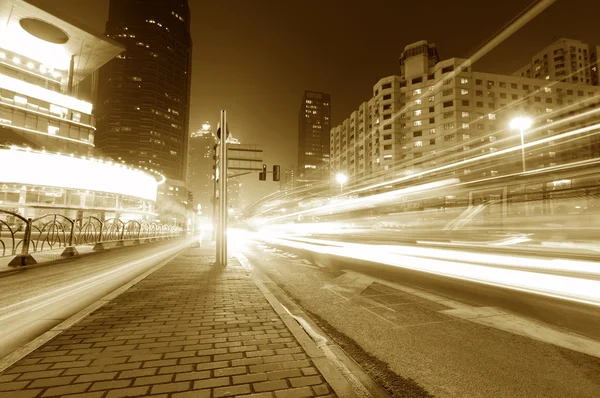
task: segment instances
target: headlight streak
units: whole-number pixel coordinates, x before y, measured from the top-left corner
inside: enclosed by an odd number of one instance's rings
[[[272,244],[292,247],[317,253],[373,262],[469,281],[588,304],[600,307],[600,281],[567,276],[540,273],[533,271],[572,272],[600,275],[600,267],[597,263],[573,260],[546,260],[512,256],[494,255],[416,247],[355,244],[314,239],[287,239],[279,237],[268,236],[262,239]],[[509,266],[516,269],[496,268],[494,266]]]

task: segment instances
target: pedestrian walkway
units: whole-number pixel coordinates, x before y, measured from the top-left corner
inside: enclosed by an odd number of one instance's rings
[[[213,250],[204,248],[188,248],[178,257],[0,374],[0,397],[102,397],[106,398],[142,396],[165,397],[291,397],[336,396],[313,361],[245,269],[234,259],[226,268],[213,265]]]

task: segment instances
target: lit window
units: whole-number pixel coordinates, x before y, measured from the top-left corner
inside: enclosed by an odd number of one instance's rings
[[[467,84],[469,82],[468,78],[461,78],[461,84]]]
[[[34,64],[33,62],[29,62],[28,61],[27,66],[29,69],[33,69],[35,65]]]
[[[429,128],[429,133],[430,135],[434,135],[436,134],[436,130],[435,128],[431,128],[430,130]]]
[[[387,160],[392,159],[393,155],[384,155],[384,160]]]
[[[4,52],[0,52],[0,59],[6,59],[6,54]]]
[[[59,127],[53,126],[48,126],[48,134],[51,135],[56,135],[58,133],[59,129]]]
[[[14,101],[19,104],[24,105],[26,105],[28,101],[27,98],[16,95],[14,97]]]
[[[415,100],[414,104],[416,105],[420,105],[422,104],[422,100],[420,99],[416,99],[418,100]]]
[[[422,114],[422,110],[416,110],[413,112],[414,116],[418,116]]]
[[[435,96],[430,96],[428,99],[429,102],[434,102],[435,98]]]
[[[469,123],[462,123],[462,129],[469,129]]]
[[[18,65],[22,62],[21,61],[20,58],[16,57],[13,57],[13,62]]]
[[[551,93],[552,91],[553,90],[549,87],[545,87],[544,89],[546,93]]]
[[[491,120],[496,120],[496,115],[494,114],[488,114],[488,119]]]
[[[434,91],[435,87],[433,86],[429,86],[428,89],[428,91]]]
[[[461,95],[468,95],[469,92],[468,89],[461,89]]]
[[[413,126],[420,126],[422,125],[422,121],[420,120],[416,121],[413,123]]]
[[[491,172],[491,176],[498,176],[498,171],[496,171],[492,170]]]
[[[414,142],[413,146],[416,147],[422,147],[423,145],[422,141],[417,141],[415,142]]]
[[[420,95],[422,93],[421,89],[417,89],[413,91],[413,96]]]
[[[553,112],[553,109],[551,108],[546,108],[546,112],[549,113]]]
[[[49,109],[50,113],[57,115],[64,118],[67,115],[68,111],[66,108],[62,107],[52,104],[50,104],[50,108]]]
[[[469,118],[470,116],[469,112],[467,111],[463,111],[462,113],[462,117],[465,118]]]

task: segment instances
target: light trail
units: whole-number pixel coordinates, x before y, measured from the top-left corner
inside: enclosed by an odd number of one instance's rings
[[[5,321],[10,318],[48,306],[59,301],[64,300],[81,292],[92,288],[112,278],[121,276],[133,268],[138,266],[142,263],[146,263],[160,257],[165,257],[178,251],[187,246],[187,242],[170,249],[133,261],[126,261],[119,267],[65,286],[48,291],[43,293],[0,308],[0,322]]]
[[[555,272],[576,273],[596,276],[600,275],[600,265],[594,262],[573,260],[548,260],[526,257],[453,251],[449,250],[404,246],[374,245],[349,243],[316,239],[284,238],[260,234],[260,239],[271,244],[285,246],[317,253],[351,259],[371,262],[489,285],[593,305],[600,306],[600,280],[589,279],[545,273],[542,271]]]
[[[488,159],[500,156],[505,154],[540,145],[546,143],[570,137],[597,129],[600,129],[600,123],[581,128],[553,136],[548,137],[535,141],[527,143],[523,146],[515,146],[484,155],[464,160],[454,163],[423,171],[407,176],[388,181],[375,184],[346,193],[348,195],[373,189],[383,186],[395,184],[419,177],[435,173]]]

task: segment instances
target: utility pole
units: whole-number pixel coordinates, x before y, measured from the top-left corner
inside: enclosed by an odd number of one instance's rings
[[[217,265],[227,266],[227,220],[228,216],[227,193],[227,143],[228,133],[226,117],[226,111],[221,109],[220,122],[220,127],[218,136],[219,142],[219,153],[218,172],[219,176],[218,185],[218,210],[217,233],[217,251],[216,253]]]

